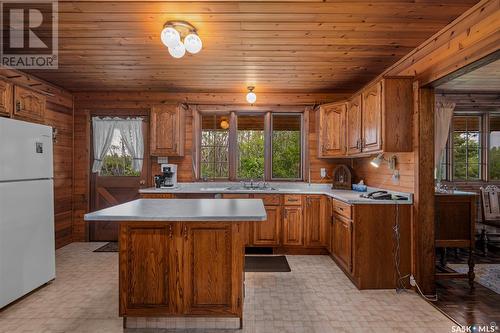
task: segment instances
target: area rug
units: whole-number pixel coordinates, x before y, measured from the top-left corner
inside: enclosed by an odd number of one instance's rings
[[[500,294],[500,264],[476,264],[474,269],[475,273],[475,282],[476,282],[494,291],[498,294]],[[448,264],[447,266],[459,273],[467,273],[469,268],[467,264]]]
[[[245,258],[245,272],[291,272],[291,269],[289,265],[285,256],[281,256],[265,255],[260,256],[246,255]]]
[[[110,242],[106,244],[93,251],[94,252],[118,252],[119,250],[118,246],[118,242]]]

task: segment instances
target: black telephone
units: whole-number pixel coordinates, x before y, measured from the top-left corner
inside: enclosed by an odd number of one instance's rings
[[[361,197],[366,198],[377,200],[408,200],[408,198],[404,196],[398,195],[394,195],[387,192],[388,191],[378,190],[380,191],[376,191],[366,194],[362,194]]]
[[[383,190],[379,191],[372,192],[368,194],[363,194],[362,197],[377,200],[391,200],[393,196],[386,191],[381,191]]]

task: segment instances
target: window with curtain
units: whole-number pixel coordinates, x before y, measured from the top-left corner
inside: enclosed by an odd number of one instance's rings
[[[93,117],[92,122],[93,148],[93,160],[92,172],[97,173],[101,176],[140,176],[142,170],[144,155],[143,118]]]
[[[452,122],[452,142],[453,180],[477,180],[481,179],[481,166],[482,162],[481,155],[481,116],[454,116]]]
[[[278,113],[266,112],[262,113],[235,112],[228,114],[215,114],[205,113],[201,114],[200,139],[200,179],[251,180],[302,180],[302,152],[303,130],[301,113]],[[232,124],[230,119],[236,120]]]
[[[200,153],[201,157],[200,166],[200,174],[201,178],[218,179],[227,179],[229,176],[229,114],[225,115],[217,115],[203,115],[201,118],[201,124]]]

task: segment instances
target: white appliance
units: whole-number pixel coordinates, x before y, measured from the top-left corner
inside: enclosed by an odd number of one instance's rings
[[[52,127],[0,117],[0,308],[1,308],[55,278],[55,247],[54,224]]]

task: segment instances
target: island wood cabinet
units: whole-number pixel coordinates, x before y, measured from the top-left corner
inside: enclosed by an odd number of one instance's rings
[[[172,223],[160,222],[120,222],[120,251],[119,255],[120,265],[120,316],[146,317],[151,316],[198,315],[242,317],[242,310],[243,259],[241,232],[242,223],[208,222],[176,222]]]
[[[30,89],[15,85],[14,88],[14,100],[13,117],[18,119],[36,122],[43,122],[45,117],[46,100],[45,96]]]
[[[171,105],[166,104],[153,106],[150,113],[150,153],[154,156],[184,156],[185,120],[185,105]]]
[[[346,154],[346,139],[345,135],[346,117],[346,103],[332,103],[323,105],[319,108],[318,115],[318,156],[319,158],[342,156]]]
[[[12,112],[13,98],[13,88],[12,84],[6,81],[0,80],[0,116],[11,116]]]
[[[346,103],[325,104],[319,108],[319,134],[318,147],[319,157],[350,157],[363,156],[379,152],[412,152],[412,116],[413,112],[412,79],[408,78],[385,78],[365,88],[359,93],[353,96]],[[343,146],[339,148],[337,142],[342,142]],[[343,119],[341,110],[345,110]],[[346,126],[335,126],[342,123]]]

